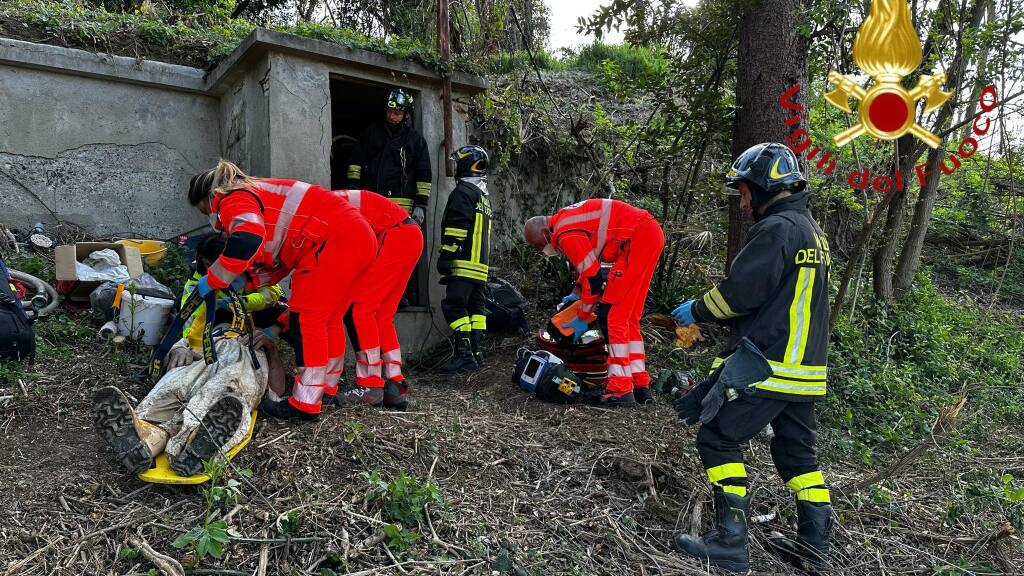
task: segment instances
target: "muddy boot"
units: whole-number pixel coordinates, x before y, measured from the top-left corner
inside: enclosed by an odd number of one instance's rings
[[[618,393],[607,392],[599,396],[593,396],[594,404],[609,408],[622,408],[635,407],[637,403],[633,390],[628,392]]]
[[[309,421],[317,420],[320,414],[312,414],[300,411],[290,404],[287,397],[279,400],[273,400],[266,396],[260,403],[258,407],[259,413],[276,419],[286,420],[295,419]]]
[[[152,433],[151,428],[159,428],[150,423],[136,420],[134,411],[125,395],[115,387],[104,387],[96,392],[93,399],[93,414],[95,426],[99,434],[114,453],[117,460],[126,470],[134,475],[151,468],[154,455],[137,428],[141,427],[146,433]]]
[[[191,439],[177,456],[168,455],[169,464],[177,474],[188,477],[203,471],[203,462],[214,458],[237,431],[241,423],[244,407],[240,400],[231,395],[218,400],[203,417],[199,426]]]
[[[444,373],[449,374],[455,374],[478,370],[479,366],[473,353],[470,333],[463,332],[456,335],[454,341],[455,351],[453,356],[444,369]]]
[[[408,406],[409,386],[407,380],[397,381],[389,379],[385,382],[383,403],[385,407],[400,411],[405,411]]]
[[[797,500],[798,522],[797,536],[795,541],[781,536],[770,538],[769,543],[770,549],[783,560],[797,568],[810,574],[825,574],[830,569],[829,560],[829,541],[832,523],[832,506],[826,503],[817,503]]]
[[[655,401],[652,393],[650,387],[634,387],[633,393],[636,403],[643,405],[652,403]]]
[[[384,401],[385,391],[385,387],[378,387],[372,388],[360,386],[356,386],[338,394],[336,401],[338,405],[343,407],[360,406],[358,405],[377,407],[382,406]]]
[[[716,486],[714,492],[716,519],[716,528],[706,533],[700,538],[680,533],[674,537],[672,544],[674,549],[704,562],[731,572],[748,572],[749,566],[747,520],[749,513],[750,495],[742,497],[727,492]]]
[[[484,358],[481,350],[481,346],[484,330],[473,329],[471,333],[471,348],[473,356],[477,363],[478,367],[483,367],[484,362]]]

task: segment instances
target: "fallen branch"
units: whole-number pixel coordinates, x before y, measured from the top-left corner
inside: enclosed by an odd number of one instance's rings
[[[148,560],[165,576],[185,576],[184,570],[180,563],[175,559],[155,551],[145,540],[140,537],[130,537],[128,540],[129,544],[139,549],[144,557]]]

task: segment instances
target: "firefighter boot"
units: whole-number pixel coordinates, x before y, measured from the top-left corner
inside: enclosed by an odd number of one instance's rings
[[[237,431],[242,421],[244,406],[237,397],[227,396],[217,400],[204,415],[199,426],[177,456],[168,454],[168,460],[172,469],[181,476],[190,476],[203,471],[203,462],[214,458]]]
[[[749,561],[747,520],[749,512],[750,499],[749,495],[743,497],[727,492],[716,486],[714,492],[716,515],[716,528],[706,533],[700,538],[684,534],[677,534],[671,544],[676,550],[710,564],[728,571],[746,573],[749,569]]]
[[[484,363],[484,358],[481,350],[481,346],[484,330],[474,329],[471,333],[471,349],[478,366],[482,368]]]
[[[398,381],[389,379],[385,381],[383,402],[385,407],[400,411],[406,411],[408,404],[409,388],[407,380]]]
[[[313,414],[301,411],[290,404],[288,398],[273,400],[269,397],[264,397],[260,403],[258,409],[260,414],[283,420],[295,419],[307,421],[313,421],[319,419],[319,414]]]
[[[151,468],[153,456],[163,450],[168,438],[167,433],[156,425],[136,418],[134,411],[125,395],[117,387],[109,386],[97,391],[93,399],[93,411],[94,421],[97,431],[114,453],[119,463],[131,473],[137,474]]]
[[[453,356],[445,368],[445,373],[450,374],[455,374],[478,370],[479,366],[473,353],[470,333],[466,332],[460,332],[455,337],[454,344],[455,350]]]
[[[779,557],[797,568],[810,574],[823,574],[829,570],[829,541],[832,523],[832,506],[826,503],[817,503],[797,500],[798,522],[797,536],[795,541],[784,537],[771,538],[770,546]]]

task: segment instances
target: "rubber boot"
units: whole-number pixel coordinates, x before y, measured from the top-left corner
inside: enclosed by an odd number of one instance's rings
[[[311,414],[299,410],[290,404],[287,397],[279,400],[273,400],[266,396],[260,403],[258,409],[260,414],[283,420],[295,419],[309,421],[313,421],[319,419],[319,414]]]
[[[797,500],[798,526],[796,540],[780,537],[770,539],[770,546],[781,559],[801,570],[810,574],[824,574],[830,569],[829,558],[829,543],[833,511],[830,504]]]
[[[385,393],[385,387],[376,387],[372,388],[357,385],[344,391],[337,396],[336,401],[338,405],[343,407],[360,406],[367,406],[378,407],[383,405]]]
[[[150,468],[155,455],[162,451],[169,436],[164,430],[153,424],[136,418],[133,408],[127,398],[117,387],[103,387],[95,393],[93,400],[93,411],[94,421],[97,431],[114,453],[119,463],[132,474],[138,474]]]
[[[227,395],[213,404],[203,417],[199,426],[177,456],[168,455],[168,460],[172,469],[181,476],[190,476],[203,471],[203,462],[215,458],[223,447],[237,431],[242,421],[244,406],[238,398]]]
[[[634,386],[633,393],[636,403],[643,405],[645,404],[654,403],[654,398],[650,386],[640,387]]]
[[[747,572],[749,568],[749,560],[747,519],[749,515],[750,495],[742,497],[726,492],[716,485],[714,492],[716,519],[716,528],[706,533],[700,538],[684,534],[675,535],[672,545],[676,550],[709,564],[731,572]]]
[[[404,411],[408,408],[409,385],[407,380],[398,381],[389,379],[385,381],[383,402],[385,407],[400,411]]]
[[[600,396],[598,404],[599,405],[610,408],[625,408],[634,407],[637,405],[636,398],[633,391],[629,391],[624,393],[606,393]]]
[[[471,337],[469,332],[461,332],[456,335],[454,341],[455,351],[453,356],[443,371],[448,374],[455,374],[478,370],[479,366],[472,351]]]
[[[484,363],[484,358],[481,350],[481,346],[484,330],[473,329],[471,333],[471,349],[478,366],[482,368]]]

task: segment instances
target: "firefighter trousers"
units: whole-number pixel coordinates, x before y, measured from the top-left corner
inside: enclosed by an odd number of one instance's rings
[[[327,240],[318,246],[310,248],[301,258],[292,275],[292,297],[289,303],[291,310],[289,324],[296,355],[296,377],[289,403],[297,409],[312,414],[320,413],[322,396],[326,390],[335,389],[342,373],[345,349],[343,318],[354,298],[357,282],[371,264],[377,253],[377,240],[366,220],[350,218],[341,222],[333,222]]]
[[[442,311],[446,321],[454,332],[468,334],[473,330],[486,330],[486,303],[485,294],[486,285],[457,277],[448,277],[445,297],[442,301]]]
[[[410,220],[384,232],[378,237],[379,249],[377,256],[358,283],[351,308],[344,318],[356,351],[356,384],[370,388],[384,387],[384,378],[403,382],[401,350],[394,323],[394,318],[408,281],[421,255],[423,246],[423,235],[419,225]],[[327,390],[327,394],[332,395],[337,392],[337,386]]]
[[[792,402],[779,399],[745,395],[724,404],[713,420],[701,426],[697,436],[697,448],[710,482],[740,496],[745,496],[748,482],[741,447],[770,422],[774,433],[771,443],[771,454],[777,470],[782,479],[800,500],[826,503],[830,501],[829,493],[817,462],[815,453],[816,423],[814,402]]]
[[[601,299],[601,323],[608,342],[608,392],[616,394],[629,392],[635,387],[649,387],[651,379],[646,367],[646,358],[644,344],[640,328],[640,321],[652,278],[664,246],[664,237],[660,224],[651,216],[638,226],[611,269],[606,287]]]

